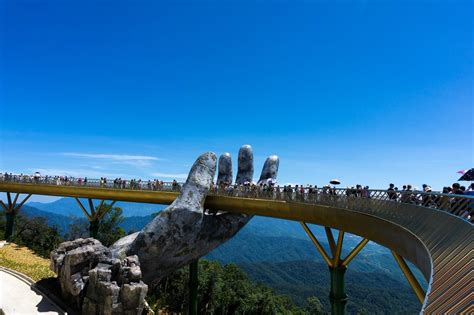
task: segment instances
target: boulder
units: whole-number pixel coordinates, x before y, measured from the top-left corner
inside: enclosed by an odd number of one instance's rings
[[[84,239],[80,238],[75,240],[61,243],[57,249],[51,252],[51,260],[50,269],[56,273],[61,287],[62,297],[76,308],[80,308],[84,289],[88,280],[90,270],[94,268],[100,261],[106,261],[111,259],[111,254],[107,247],[103,246],[100,241],[92,238]]]
[[[51,253],[51,268],[58,276],[63,298],[77,308],[81,309],[83,314],[117,314],[142,314],[147,305],[145,299],[149,287],[143,282],[139,259],[136,255],[126,257],[122,260],[113,258],[109,250],[98,241],[92,238],[63,242],[56,250]]]

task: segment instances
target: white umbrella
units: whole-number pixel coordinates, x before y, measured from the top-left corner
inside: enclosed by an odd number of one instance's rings
[[[272,185],[276,184],[277,182],[277,180],[272,178],[268,178],[270,179],[267,179],[267,184]]]

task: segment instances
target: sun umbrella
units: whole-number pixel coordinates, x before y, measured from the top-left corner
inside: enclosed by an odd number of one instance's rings
[[[474,168],[470,168],[472,169],[468,170],[465,172],[463,174],[458,180],[459,181],[474,181]]]
[[[332,179],[330,182],[330,184],[337,185],[341,184],[339,183],[341,182],[337,179]]]
[[[274,185],[278,182],[276,181],[278,180],[271,178],[267,180],[267,184],[270,185]]]

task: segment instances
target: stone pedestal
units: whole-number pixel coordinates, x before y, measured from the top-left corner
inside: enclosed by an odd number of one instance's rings
[[[130,256],[121,260],[112,258],[110,251],[97,240],[89,238],[87,239],[79,239],[69,242],[62,243],[56,250],[51,253],[51,269],[57,274],[61,287],[63,298],[76,307],[82,310],[82,314],[92,315],[127,314],[125,315],[142,314],[146,306],[145,298],[149,287],[141,279],[142,275],[138,256]]]

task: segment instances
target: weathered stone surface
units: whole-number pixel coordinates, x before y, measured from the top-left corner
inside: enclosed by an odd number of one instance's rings
[[[254,169],[253,164],[253,148],[249,145],[244,145],[239,149],[238,164],[238,172],[236,180],[236,184],[243,184],[246,182],[252,182],[253,178]]]
[[[95,312],[91,314],[141,314],[146,306],[145,299],[148,290],[148,286],[141,280],[140,264],[137,256],[133,256],[124,258],[117,266],[117,261],[113,260],[111,264],[104,263],[100,263],[93,269],[89,271],[89,280],[83,306],[82,314],[90,314],[89,312]]]
[[[141,312],[145,306],[143,302],[145,299],[147,291],[147,286],[146,286],[142,281],[123,285],[120,292],[120,301],[121,299],[123,309],[127,311],[139,310]]]
[[[277,175],[279,166],[279,160],[278,156],[274,155],[273,155],[269,157],[268,157],[264,164],[261,175],[259,181],[259,183],[264,183],[268,181],[269,179],[276,180]]]
[[[232,184],[233,180],[232,173],[232,162],[230,153],[225,153],[220,156],[218,164],[218,170],[217,185],[219,185],[223,184],[228,185]]]
[[[92,238],[81,239],[62,243],[57,249],[51,252],[51,262],[50,269],[56,273],[60,284],[63,297],[65,299],[77,307],[81,307],[82,293],[86,284],[89,270],[93,268],[102,260],[107,260],[111,255],[109,249],[101,244],[99,241]]]
[[[220,211],[215,214],[209,214],[204,211],[204,202],[216,170],[216,156],[212,153],[205,153],[196,160],[183,187],[181,194],[169,207],[162,211],[146,226],[139,232],[120,240],[111,247],[114,257],[122,259],[126,256],[135,255],[139,257],[144,282],[150,285],[157,284],[161,279],[177,269],[186,265],[209,252],[233,236],[250,220],[252,215],[225,213]],[[238,173],[236,183],[241,184],[252,181],[253,171],[253,152],[251,146],[245,145],[239,151]],[[268,158],[264,168],[265,172],[260,178],[264,179],[276,179],[278,168],[278,157],[274,156]],[[220,178],[231,178],[232,167],[225,167],[220,170]]]
[[[127,257],[122,261],[120,269],[118,275],[118,280],[120,284],[127,284],[133,282],[139,282],[142,277],[139,260],[138,261],[138,256],[134,255],[134,256]]]
[[[140,263],[137,256],[125,257],[122,261],[112,258],[109,250],[98,241],[91,239],[80,239],[70,242],[62,243],[59,248],[51,253],[51,269],[57,273],[61,286],[63,297],[82,309],[82,314],[141,314],[146,305],[145,299],[148,287],[141,279]]]

